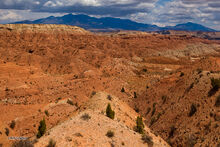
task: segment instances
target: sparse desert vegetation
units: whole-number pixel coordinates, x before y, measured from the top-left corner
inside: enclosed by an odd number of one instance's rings
[[[145,127],[143,122],[142,117],[140,117],[138,116],[136,120],[136,124],[135,131],[141,134],[144,134],[144,127]]]
[[[40,121],[40,124],[38,128],[37,138],[39,138],[43,136],[46,132],[46,124],[45,119],[44,119]]]
[[[106,116],[112,119],[114,119],[115,115],[115,113],[112,109],[110,103],[109,103],[106,109]]]
[[[169,146],[168,143],[172,146],[217,146],[219,142],[218,136],[219,128],[219,117],[220,95],[219,90],[220,84],[220,55],[220,43],[217,41],[204,39],[190,36],[153,34],[142,32],[130,32],[92,33],[78,27],[49,25],[11,25],[0,28],[0,70],[0,143],[4,146],[13,146],[7,138],[11,136],[23,136],[33,139],[38,138],[35,147],[48,146],[89,146],[101,144],[100,146],[128,146],[132,143],[136,146]],[[24,146],[24,142],[20,142],[19,144]]]
[[[114,132],[110,130],[106,133],[106,136],[110,138],[114,137]]]

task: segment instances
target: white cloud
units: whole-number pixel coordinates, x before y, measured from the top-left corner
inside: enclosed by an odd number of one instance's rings
[[[14,12],[9,10],[5,11],[0,10],[0,19],[1,21],[6,20],[17,20],[22,19],[22,16],[19,15]]]

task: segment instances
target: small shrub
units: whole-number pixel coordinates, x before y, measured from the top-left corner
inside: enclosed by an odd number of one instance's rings
[[[10,124],[10,128],[13,129],[15,128],[16,123],[13,119],[12,122]]]
[[[213,95],[219,90],[220,86],[220,79],[217,79],[211,78],[211,83],[212,87],[209,92],[208,95],[209,97]]]
[[[115,115],[115,113],[111,108],[111,107],[110,103],[109,103],[106,109],[106,113],[107,117],[112,118],[110,119],[114,119]]]
[[[134,94],[134,98],[137,98],[137,95],[135,91]]]
[[[184,75],[184,73],[182,71],[180,74],[180,77],[183,77]]]
[[[5,128],[5,134],[8,136],[10,132],[8,128]]]
[[[95,94],[96,96],[96,92],[94,91],[92,91],[91,96],[92,98]]]
[[[86,121],[87,121],[92,118],[90,117],[92,116],[88,116],[90,115],[86,113],[82,115],[81,118],[82,119]]]
[[[151,147],[152,145],[153,147],[154,142],[153,144],[152,137],[145,134],[141,136],[143,137],[141,139],[144,141],[142,142],[149,144],[147,145]]]
[[[43,111],[45,112],[46,116],[49,116],[49,114],[48,110]]]
[[[40,121],[40,124],[38,128],[37,138],[39,138],[43,136],[46,132],[46,126],[45,119],[44,119]]]
[[[109,95],[108,94],[107,99],[111,101],[112,99],[111,95]]]
[[[216,107],[220,107],[220,95],[216,97],[215,107],[216,105]]]
[[[135,131],[141,134],[145,133],[144,132],[144,124],[142,119],[143,118],[138,116],[136,120],[136,126]]]
[[[17,141],[12,144],[12,147],[34,147],[34,145],[31,141],[27,140],[19,140],[21,141]]]
[[[123,146],[126,144],[123,142],[120,144]]]
[[[73,105],[74,105],[72,100],[68,99],[67,102],[68,104]]]
[[[121,92],[125,92],[124,86],[123,88],[122,86]]]
[[[143,72],[147,72],[147,69],[145,68],[144,67]]]
[[[106,136],[110,138],[114,137],[114,132],[110,130],[106,133]]]
[[[47,147],[55,147],[56,145],[56,141],[55,141],[52,139],[50,139],[48,144]]]
[[[174,136],[174,131],[175,133],[176,128],[172,125],[170,129],[169,136],[168,138],[170,138]]]
[[[190,111],[188,115],[190,117],[194,115],[196,113],[197,109],[194,103],[193,105],[192,103]]]
[[[32,49],[28,50],[28,53],[32,54],[34,51],[35,50],[30,50]]]

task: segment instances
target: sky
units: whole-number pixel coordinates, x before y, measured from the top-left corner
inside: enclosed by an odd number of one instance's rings
[[[33,20],[50,16],[61,16],[69,13],[76,14],[84,14],[97,17],[111,17],[124,18],[143,23],[150,24],[154,24],[160,26],[171,26],[182,23],[191,22],[201,24],[214,29],[220,30],[220,0],[0,0],[0,23],[7,23],[24,20]]]

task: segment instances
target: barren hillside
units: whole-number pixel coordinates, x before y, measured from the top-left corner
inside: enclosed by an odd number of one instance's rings
[[[125,111],[129,111],[134,110],[145,117],[146,127],[150,127],[152,131],[174,146],[185,146],[187,140],[183,138],[193,135],[204,142],[198,141],[196,145],[204,146],[207,144],[216,145],[219,141],[218,137],[219,127],[215,127],[219,125],[219,107],[213,106],[218,95],[219,91],[210,97],[206,96],[211,87],[210,77],[219,78],[220,64],[220,45],[216,42],[189,36],[181,36],[155,35],[138,32],[126,32],[106,34],[94,34],[77,27],[58,25],[0,25],[0,112],[0,122],[2,125],[0,136],[0,143],[6,146],[14,141],[8,141],[5,132],[5,128],[8,128],[9,132],[8,136],[20,136],[31,137],[36,136],[40,120],[45,118],[47,125],[47,130],[51,130],[51,134],[46,136],[39,140],[39,144],[47,142],[50,137],[56,137],[53,133],[59,132],[61,127],[67,127],[74,124],[75,127],[91,125],[91,131],[81,132],[91,136],[97,132],[101,136],[105,135],[107,129],[110,125],[116,131],[116,135],[113,139],[117,144],[121,143],[124,139],[119,139],[121,135],[119,130],[125,131],[128,137],[138,139],[133,141],[142,145],[141,136],[132,131],[137,114],[133,114],[130,126],[125,122],[119,122],[110,120],[103,115],[99,113],[103,107],[99,109],[100,100],[97,103],[97,112],[92,112],[89,108],[81,109],[86,105],[91,102],[94,94],[99,91],[104,91],[116,97],[122,102],[132,107],[122,111],[122,115],[118,116],[116,111],[117,120],[123,119]],[[192,103],[196,104],[197,112],[191,117],[186,116]],[[79,118],[85,112],[92,116],[87,125],[87,123]],[[210,131],[206,134],[198,129],[211,122]],[[169,137],[169,130],[172,124],[175,128],[174,134]],[[112,141],[105,137],[99,140],[103,144]],[[152,117],[156,117],[156,115],[161,115],[156,121],[151,124]],[[104,122],[102,127],[98,129],[94,122],[101,123]],[[15,127],[10,129],[10,123],[15,120]],[[161,101],[163,95],[167,97],[163,105]],[[157,109],[151,117],[153,106]],[[204,119],[204,124],[200,123],[197,128],[197,123],[202,121]],[[72,129],[64,129],[67,134]],[[99,141],[94,136],[88,138]],[[86,137],[81,140],[76,139],[80,144]],[[96,101],[91,103],[96,106]],[[123,128],[127,125],[131,128]],[[58,139],[56,144],[60,145]],[[103,133],[100,129],[106,130]],[[120,105],[117,109],[122,109]],[[105,121],[109,120],[109,124]]]

